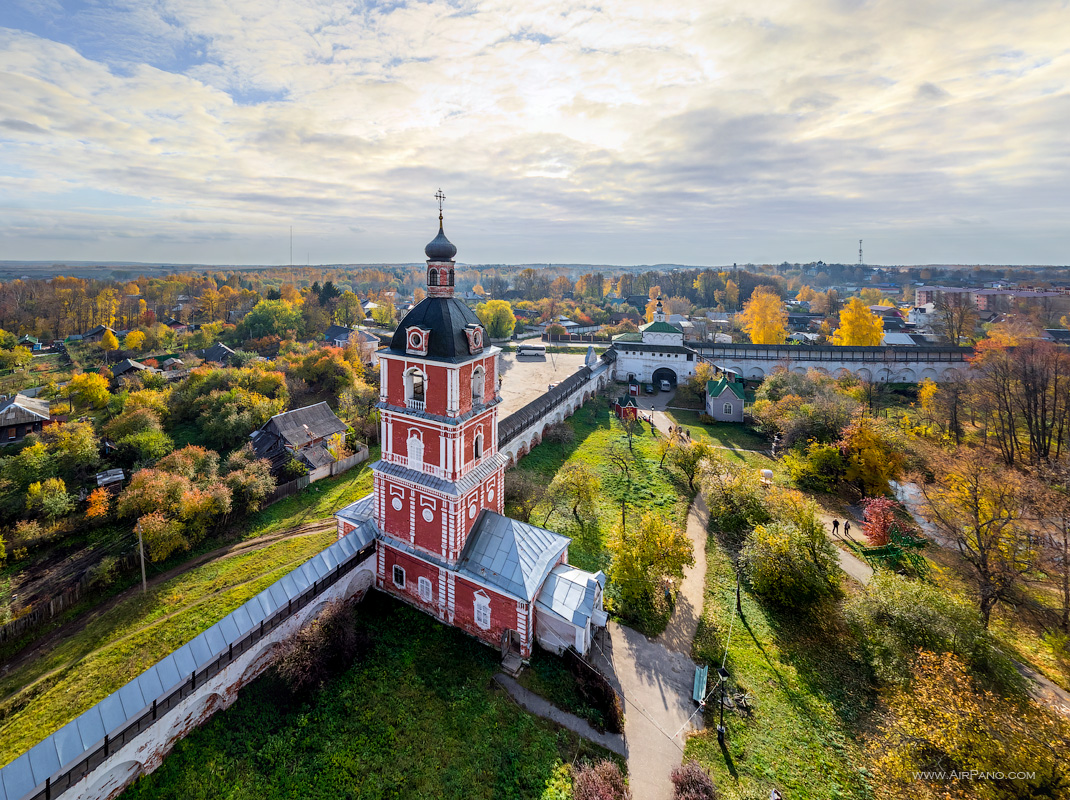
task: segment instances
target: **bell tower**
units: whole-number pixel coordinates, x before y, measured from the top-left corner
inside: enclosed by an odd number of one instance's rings
[[[482,509],[503,513],[504,459],[497,453],[498,357],[500,350],[485,340],[485,331],[472,310],[454,295],[456,247],[445,237],[441,205],[445,196],[438,192],[440,232],[426,247],[428,296],[410,311],[398,326],[388,349],[379,351],[381,367],[381,460],[373,465],[376,499],[375,520],[386,541],[435,559],[448,568],[454,566]]]

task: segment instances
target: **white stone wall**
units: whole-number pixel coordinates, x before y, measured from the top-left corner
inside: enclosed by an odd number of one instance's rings
[[[605,388],[612,381],[612,371],[610,365],[600,361],[588,380],[574,391],[567,400],[553,410],[545,417],[537,421],[522,431],[505,445],[499,448],[499,452],[506,458],[509,465],[514,464],[542,441],[542,434],[547,426],[562,421],[570,416],[599,391]]]
[[[137,777],[155,770],[178,741],[209,718],[217,711],[228,707],[237,699],[238,691],[256,678],[270,665],[280,645],[320,612],[327,602],[334,599],[361,599],[374,584],[374,553],[345,576],[320,594],[318,598],[260,640],[255,647],[243,654],[157,721],[153,726],[113,753],[99,767],[61,795],[66,800],[108,800],[117,796]]]

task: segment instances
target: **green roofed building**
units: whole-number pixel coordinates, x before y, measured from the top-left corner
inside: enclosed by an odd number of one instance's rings
[[[706,413],[716,421],[729,422],[743,422],[744,414],[745,395],[742,383],[722,377],[716,381],[708,381],[706,391]]]

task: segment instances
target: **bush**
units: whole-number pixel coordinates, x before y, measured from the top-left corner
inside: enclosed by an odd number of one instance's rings
[[[91,587],[95,589],[104,589],[110,586],[114,582],[118,575],[118,560],[113,556],[105,556],[100,562],[89,569],[87,576],[88,582]]]
[[[275,668],[280,677],[294,695],[320,688],[332,675],[348,667],[364,643],[358,640],[355,624],[354,603],[333,600],[327,603],[318,616],[306,624],[284,644],[275,662]]]
[[[603,760],[593,764],[587,764],[573,771],[573,800],[630,800],[631,796],[619,767],[615,761]]]
[[[772,520],[766,505],[765,493],[756,470],[744,470],[729,464],[717,456],[709,456],[701,474],[700,481],[712,519],[716,521],[717,528],[724,533],[738,535],[757,525]]]
[[[129,466],[154,462],[166,455],[174,449],[173,440],[166,434],[159,430],[146,429],[126,436],[116,442],[117,446],[117,458],[120,463]]]
[[[605,676],[583,661],[575,651],[567,649],[564,658],[576,680],[577,690],[584,701],[599,711],[605,722],[604,726],[610,733],[624,733],[624,713],[619,696]]]
[[[1013,686],[1018,684],[1017,674],[1010,660],[997,650],[978,613],[971,605],[930,584],[901,577],[887,570],[877,570],[863,592],[851,598],[844,608],[847,618],[862,644],[868,660],[878,678],[886,683],[903,686],[909,682],[912,663],[919,650],[954,654],[974,672],[996,685]]]
[[[792,523],[779,521],[765,525],[760,525],[748,536],[741,553],[743,571],[755,592],[774,605],[787,608],[814,602],[838,593],[840,570],[835,548],[822,531],[805,533]]]
[[[845,474],[846,466],[840,449],[833,445],[810,442],[805,449],[796,447],[785,454],[782,460],[794,484],[800,488],[816,491],[828,492],[833,490]]]
[[[573,428],[565,422],[558,422],[547,426],[544,430],[543,435],[543,440],[550,443],[567,444],[574,442],[575,438],[575,432]]]
[[[709,774],[693,759],[672,769],[670,777],[674,787],[674,800],[717,800],[719,795]]]

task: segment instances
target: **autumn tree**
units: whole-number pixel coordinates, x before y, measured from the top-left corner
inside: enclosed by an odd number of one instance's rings
[[[396,320],[396,313],[395,308],[392,302],[380,300],[372,310],[372,318],[379,326],[389,327],[395,324]]]
[[[535,508],[545,497],[548,488],[545,483],[520,470],[512,469],[505,473],[505,487],[504,500],[514,516],[524,522],[530,522]]]
[[[91,519],[106,518],[110,509],[111,494],[107,489],[99,488],[92,491],[87,498],[87,508],[85,513],[86,517]]]
[[[1002,697],[980,686],[955,655],[920,651],[912,665],[910,687],[895,691],[888,699],[888,713],[879,732],[868,745],[882,784],[896,797],[912,797],[921,800],[1032,798],[1065,796],[1070,789],[1070,729],[1065,721],[1038,705]],[[978,773],[994,776],[985,780],[973,780]],[[919,772],[933,775],[929,780],[918,780]]]
[[[595,516],[595,507],[601,488],[600,480],[592,468],[582,462],[571,462],[563,466],[554,477],[547,491],[547,498],[550,507],[543,524],[547,524],[551,514],[560,507],[568,508],[582,531],[586,529],[586,522]]]
[[[867,307],[860,298],[854,297],[848,303],[840,312],[839,326],[833,335],[832,344],[840,346],[879,346],[883,339],[883,321]]]
[[[638,524],[627,529],[621,524],[614,529],[609,545],[613,560],[608,574],[620,590],[622,599],[627,603],[635,604],[648,600],[659,585],[668,577],[682,580],[684,567],[694,564],[693,546],[686,533],[659,513],[648,511],[641,518]]]
[[[352,327],[355,323],[363,321],[364,317],[363,310],[361,306],[359,298],[352,291],[346,290],[340,297],[335,312],[335,317],[338,323],[346,327]]]
[[[140,330],[135,330],[128,333],[124,339],[123,347],[128,350],[139,351],[144,347],[146,339],[145,333]]]
[[[787,329],[787,311],[779,296],[768,286],[758,286],[746,303],[740,317],[743,330],[750,336],[752,342],[756,344],[782,344],[786,341]]]
[[[941,293],[934,305],[937,316],[936,328],[953,344],[958,346],[963,340],[972,340],[979,318],[977,308],[968,292]]]
[[[117,338],[113,332],[109,329],[106,329],[102,337],[99,345],[105,356],[105,360],[107,361],[108,355],[119,348],[119,343]]]
[[[110,396],[107,379],[96,373],[81,373],[73,376],[66,387],[68,396],[72,404],[72,410],[75,403],[88,407],[100,408],[106,404]]]
[[[668,461],[671,466],[680,472],[686,481],[691,492],[695,492],[695,480],[698,475],[702,462],[712,454],[714,448],[706,441],[686,439],[682,440],[678,439],[675,444],[668,452]]]
[[[985,450],[971,449],[949,454],[934,454],[932,467],[936,480],[928,484],[922,478],[917,481],[925,499],[927,515],[942,536],[962,557],[969,567],[984,625],[988,627],[991,614],[998,603],[1012,601],[1025,576],[1035,570],[1038,555],[1036,538],[1033,534],[1027,492],[1020,473],[1003,466]]]
[[[491,300],[476,306],[475,313],[491,339],[505,339],[512,335],[516,322],[516,318],[509,303],[504,300]]]

